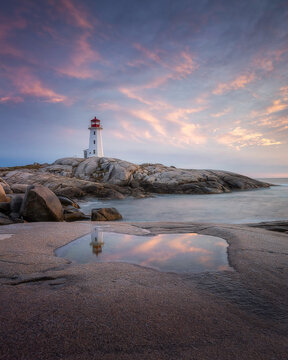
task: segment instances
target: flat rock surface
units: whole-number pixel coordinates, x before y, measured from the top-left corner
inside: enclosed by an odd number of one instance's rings
[[[241,225],[174,223],[112,223],[106,224],[86,221],[74,223],[36,223],[7,225],[0,228],[0,241],[1,299],[0,358],[5,360],[24,359],[63,359],[67,360],[108,359],[145,359],[258,360],[286,360],[288,351],[287,335],[288,291],[287,277],[288,235]],[[229,244],[228,251],[229,263],[236,270],[188,275],[161,272],[127,263],[98,263],[79,265],[54,256],[54,250],[72,240],[90,232],[95,225],[100,226],[102,230],[142,235],[147,234],[196,232],[202,234],[217,236],[226,239]]]

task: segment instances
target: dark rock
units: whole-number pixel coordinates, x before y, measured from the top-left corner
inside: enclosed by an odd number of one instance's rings
[[[12,197],[10,204],[11,212],[16,213],[20,213],[21,206],[24,198],[24,195],[19,195],[19,194],[17,195]]]
[[[9,216],[10,216],[10,217],[13,221],[14,222],[19,223],[23,223],[24,221],[21,216],[20,213],[15,212],[11,212]]]
[[[10,212],[10,203],[8,202],[0,202],[0,212],[6,214],[7,216]]]
[[[20,213],[25,220],[34,222],[37,221],[63,221],[63,211],[62,206],[60,201],[54,193],[46,187],[41,185],[32,185],[27,188],[24,199],[22,204]]]
[[[90,217],[86,215],[80,211],[74,211],[76,212],[66,213],[64,215],[64,220],[68,222],[83,220],[90,220]]]
[[[13,223],[13,221],[6,215],[1,212],[0,213],[0,225],[8,225]]]
[[[75,208],[79,209],[80,207],[75,201],[70,198],[66,196],[60,196],[62,195],[58,196],[59,201],[60,199],[61,204],[65,206],[70,205]]]
[[[64,213],[64,220],[68,222],[82,220],[90,220],[90,217],[79,210],[72,205],[68,205],[63,207]]]
[[[97,209],[92,209],[91,212],[91,220],[94,221],[111,221],[118,220],[122,219],[122,215],[120,214],[116,208],[99,208]]]

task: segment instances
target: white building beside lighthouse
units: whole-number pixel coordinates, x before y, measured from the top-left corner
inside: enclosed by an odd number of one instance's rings
[[[104,156],[103,151],[102,136],[101,132],[103,129],[100,123],[100,120],[96,118],[96,115],[90,122],[90,124],[88,128],[90,130],[89,143],[89,148],[85,150],[84,151],[84,158],[89,158],[94,156],[98,157],[102,157]]]

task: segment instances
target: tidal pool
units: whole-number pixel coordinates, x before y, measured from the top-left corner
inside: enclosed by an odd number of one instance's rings
[[[95,262],[123,262],[135,264],[155,269],[166,272],[189,273],[196,273],[208,271],[213,271],[232,270],[228,263],[227,254],[227,242],[221,238],[205,235],[200,235],[196,233],[176,234],[161,234],[154,236],[139,236],[107,232],[103,232],[95,228],[92,232],[71,242],[55,251],[57,256],[66,258],[81,264]]]

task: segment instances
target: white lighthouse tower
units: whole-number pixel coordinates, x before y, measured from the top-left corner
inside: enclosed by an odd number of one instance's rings
[[[84,158],[89,158],[94,156],[98,157],[102,157],[104,156],[103,151],[102,136],[101,132],[103,129],[100,123],[100,120],[96,118],[96,115],[90,122],[90,124],[88,128],[90,130],[89,145],[89,149],[84,150]]]

